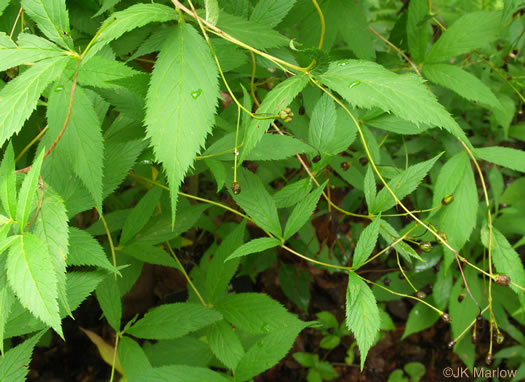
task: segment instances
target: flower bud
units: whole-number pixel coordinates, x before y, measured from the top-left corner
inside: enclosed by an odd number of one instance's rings
[[[427,242],[421,242],[419,245],[419,247],[422,251],[427,253],[431,251],[432,249],[432,244],[430,242],[426,241]]]
[[[454,200],[454,196],[450,194],[448,194],[444,196],[442,200],[442,205],[447,205],[451,204]]]
[[[510,277],[506,275],[497,275],[495,282],[499,285],[504,286],[509,286],[511,281]]]

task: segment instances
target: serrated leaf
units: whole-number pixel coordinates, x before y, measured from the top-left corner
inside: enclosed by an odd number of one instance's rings
[[[35,159],[31,168],[25,177],[21,187],[20,188],[18,198],[16,219],[20,227],[21,232],[23,232],[29,219],[31,211],[32,211],[39,180],[41,167],[44,155],[44,151],[41,151]]]
[[[336,110],[334,101],[325,93],[316,104],[312,112],[309,128],[309,142],[321,152],[324,153],[330,149],[329,144],[335,135],[336,123]]]
[[[69,16],[66,8],[66,4],[65,0],[22,0],[21,5],[26,13],[35,21],[44,35],[64,48],[68,49],[72,49],[74,45],[70,35]]]
[[[141,3],[130,6],[124,10],[113,13],[110,17],[103,22],[101,28],[104,28],[84,58],[84,62],[92,57],[105,46],[112,41],[120,37],[125,33],[153,22],[164,22],[177,20],[178,16],[175,8],[160,4],[146,4]]]
[[[438,313],[424,304],[419,301],[410,311],[402,337],[403,340],[410,335],[426,329],[430,327],[437,322],[440,317]]]
[[[270,27],[273,28],[279,24],[282,20],[288,13],[294,5],[296,0],[262,0],[257,2],[251,14],[250,19],[251,20]]]
[[[162,189],[158,187],[154,187],[147,192],[132,210],[131,212],[127,217],[122,228],[122,233],[120,237],[120,245],[125,244],[132,240],[137,233],[147,224],[153,213],[162,194]]]
[[[326,181],[314,190],[295,206],[288,218],[285,228],[284,233],[284,239],[287,240],[288,239],[301,229],[304,224],[310,219],[313,213],[316,208],[323,191],[328,181]]]
[[[444,128],[451,133],[467,141],[463,131],[442,105],[437,102],[436,98],[424,85],[423,80],[411,73],[398,75],[373,62],[352,60],[342,60],[330,64],[329,70],[318,78],[326,85],[339,93],[352,105],[365,108],[377,107],[418,125],[423,123]]]
[[[12,219],[16,218],[17,199],[16,186],[15,160],[13,147],[11,141],[5,150],[0,167],[0,200],[4,209]]]
[[[396,195],[399,200],[401,200],[406,196],[413,192],[419,185],[420,183],[443,153],[440,153],[431,159],[411,166],[394,177],[388,182],[388,186]],[[388,190],[384,187],[379,192],[376,197],[375,204],[373,209],[374,213],[385,211],[395,206],[396,202]]]
[[[368,165],[364,180],[364,192],[366,203],[370,212],[371,208],[372,209],[375,203],[376,191],[376,186],[374,174],[373,170],[371,165]]]
[[[206,20],[214,25],[216,25],[219,18],[219,7],[218,0],[205,0],[206,18]]]
[[[226,170],[224,165],[221,161],[208,158],[209,159],[204,159],[204,162],[210,171],[213,175],[217,184],[217,193],[224,187],[226,179]]]
[[[525,153],[524,151],[508,147],[493,146],[493,147],[476,148],[476,152],[482,159],[511,169],[516,171],[525,172]]]
[[[202,381],[211,382],[229,382],[230,380],[218,373],[208,368],[183,365],[168,365],[170,366],[165,366],[153,368],[146,371],[141,375],[133,379],[134,382],[204,382]]]
[[[289,136],[283,136],[275,134],[264,134],[261,139],[250,153],[246,155],[246,160],[255,161],[276,160],[280,160],[288,158],[297,154],[315,152],[315,150],[309,145],[299,140]],[[232,155],[229,159],[233,160]],[[279,150],[275,150],[278,146]]]
[[[222,319],[222,315],[216,310],[204,307],[201,305],[189,303],[175,303],[173,304],[165,304],[151,310],[140,320],[135,323],[128,331],[128,333],[138,338],[153,339],[171,339],[181,337],[187,334],[207,326]]]
[[[258,253],[277,246],[281,244],[280,240],[275,238],[267,237],[265,238],[260,238],[254,239],[242,245],[235,250],[225,261],[228,261],[240,257],[255,253]]]
[[[3,357],[4,355],[4,340],[5,326],[7,322],[11,308],[14,302],[14,296],[11,291],[7,284],[2,282],[0,285],[0,349]],[[0,270],[4,273],[4,267],[2,266]]]
[[[427,2],[423,1],[413,1],[409,3],[406,27],[407,42],[411,58],[414,62],[418,63],[423,61],[428,46],[429,38],[429,27],[424,19],[428,16],[429,11]]]
[[[466,99],[472,101],[479,102],[480,104],[490,108],[502,108],[500,102],[493,93],[488,86],[475,76],[468,72],[454,65],[444,64],[432,64],[423,66],[423,73],[427,79],[434,83],[450,89]]]
[[[123,87],[116,81],[140,75],[145,75],[149,78],[146,74],[133,69],[122,62],[116,60],[112,60],[101,56],[95,56],[84,64],[79,67],[78,83],[83,85],[102,88],[108,88]]]
[[[25,381],[29,370],[28,366],[31,360],[32,353],[35,346],[46,331],[41,331],[17,346],[6,352],[3,357],[0,357],[0,381],[12,381],[14,382]]]
[[[146,370],[152,368],[151,364],[145,353],[139,344],[127,336],[123,336],[119,342],[118,349],[118,355],[125,376],[129,379],[136,377],[143,373]]]
[[[380,326],[380,315],[374,295],[366,283],[358,277],[355,273],[351,272],[349,275],[346,299],[346,321],[347,327],[351,330],[355,337],[360,351],[360,361],[362,371],[368,351],[375,342]]]
[[[205,41],[190,24],[179,24],[165,42],[155,65],[148,93],[146,118],[147,135],[151,140],[157,159],[163,164],[169,182],[172,207],[172,225],[174,224],[178,190],[186,173],[204,144],[206,137],[211,131],[219,89],[217,80],[218,72]]]
[[[146,263],[159,265],[166,266],[179,269],[179,267],[173,258],[164,250],[158,247],[148,244],[138,243],[134,243],[125,247],[120,250],[127,255],[135,258],[141,261]]]
[[[240,170],[238,173],[238,181],[242,191],[238,194],[233,196],[236,203],[244,209],[247,213],[261,228],[269,231],[278,237],[282,237],[282,230],[274,200],[270,195],[259,177],[246,170]]]
[[[4,11],[8,6],[10,2],[10,0],[0,0],[0,16],[2,15]]]
[[[261,116],[276,115],[290,104],[300,91],[305,87],[308,82],[308,77],[305,75],[297,75],[282,82],[270,91],[266,96],[255,113]],[[271,119],[252,119],[248,127],[245,144],[241,151],[240,161],[243,161],[247,155],[251,152],[262,138],[268,129],[272,121]]]
[[[398,239],[401,235],[386,221],[382,219],[380,226],[380,235],[389,245]],[[403,257],[408,263],[411,263],[411,257],[412,257],[420,261],[424,261],[423,260],[412,247],[403,241],[402,241],[393,246]]]
[[[273,196],[275,203],[278,208],[283,208],[292,207],[304,198],[308,193],[311,187],[311,182],[309,178],[304,178],[293,183],[288,184],[274,194]]]
[[[209,326],[206,333],[207,339],[211,349],[215,356],[225,365],[230,369],[235,369],[237,365],[244,355],[245,353],[244,349],[237,335],[232,328],[231,325],[224,320],[221,320]]]
[[[389,114],[385,115],[381,115],[380,117],[365,121],[366,125],[374,127],[380,129],[398,134],[414,135],[419,134],[431,128],[432,127],[426,124],[417,125],[411,122],[402,119],[394,115]]]
[[[372,34],[368,28],[367,11],[363,2],[349,1],[343,0],[339,0],[330,5],[330,8],[337,7],[337,16],[336,20],[337,28],[350,49],[352,50],[357,58],[371,60],[375,60],[375,50],[373,44],[373,38]],[[352,19],[352,23],[347,21]]]
[[[9,283],[21,303],[37,317],[50,326],[63,338],[58,303],[57,279],[53,265],[53,261],[46,247],[39,238],[30,233],[26,232],[15,245],[11,246],[7,259],[7,275]]]
[[[93,17],[94,18],[95,18],[101,15],[108,10],[118,4],[121,0],[103,0],[102,3],[101,7]]]
[[[0,32],[0,71],[4,71],[11,68],[24,64],[37,62],[49,58],[61,56],[65,53],[55,45],[47,40],[34,35],[30,35],[23,33],[19,35],[18,39],[19,47],[4,33]]]
[[[372,253],[372,252],[375,247],[378,238],[381,221],[381,217],[376,217],[362,232],[360,235],[355,248],[353,256],[353,268],[357,268],[361,266],[368,258]]]
[[[259,293],[242,293],[240,294],[232,294],[219,301],[216,305],[216,309],[223,314],[224,318],[239,329],[252,334],[265,334],[282,329],[290,329],[300,327],[304,324],[294,315],[290,313],[278,302],[265,294]]]
[[[71,310],[68,304],[66,289],[66,262],[68,251],[69,238],[68,231],[68,220],[64,203],[58,194],[47,185],[45,185],[43,198],[41,207],[34,226],[34,233],[45,245],[52,259],[53,264],[57,281],[58,298],[59,302],[68,314],[71,314]]]
[[[41,61],[32,66],[7,84],[0,92],[0,147],[9,138],[14,134],[18,134],[24,123],[30,116],[36,107],[39,98],[41,94],[47,86],[60,76],[70,58],[71,57],[62,56]]]
[[[476,49],[481,48],[493,41],[498,37],[500,31],[501,17],[501,12],[478,11],[466,14],[456,20],[442,35],[439,39],[432,47],[425,58],[425,62],[430,63],[443,62],[461,54],[470,52]]]
[[[120,329],[122,317],[122,304],[120,290],[115,275],[109,274],[98,286],[96,290],[96,296],[103,313],[111,327],[118,333]]]
[[[96,266],[114,272],[115,270],[113,266],[109,261],[104,252],[104,250],[101,246],[87,231],[79,229],[75,227],[69,227],[69,251],[67,259],[67,265],[72,265],[83,266],[81,265]]]

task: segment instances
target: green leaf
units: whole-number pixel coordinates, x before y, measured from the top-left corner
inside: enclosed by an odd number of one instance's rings
[[[120,331],[122,316],[122,305],[121,296],[118,283],[114,274],[109,274],[98,286],[96,290],[96,296],[103,313],[111,327],[118,333]]]
[[[429,27],[427,24],[425,19],[428,15],[429,11],[427,2],[423,1],[413,1],[409,3],[408,10],[408,14],[406,26],[406,31],[408,46],[411,58],[414,62],[418,63],[423,61],[428,46],[429,38]]]
[[[0,16],[2,15],[4,11],[8,6],[10,2],[10,0],[0,0]]]
[[[288,184],[274,194],[273,196],[275,203],[278,208],[283,208],[292,207],[308,195],[312,183],[309,178],[304,178],[294,182]]]
[[[257,2],[254,8],[250,17],[250,20],[272,28],[276,27],[288,13],[292,8],[297,0],[262,0]]]
[[[255,253],[258,253],[277,246],[281,244],[281,241],[275,238],[267,237],[261,238],[254,239],[242,245],[235,250],[225,261]]]
[[[12,219],[16,218],[17,199],[16,186],[15,159],[12,143],[10,142],[5,151],[0,167],[0,200],[4,209]]]
[[[508,147],[504,147],[495,146],[491,147],[477,148],[476,152],[482,159],[511,169],[516,171],[525,172],[525,152],[521,150],[515,149]]]
[[[380,235],[389,245],[401,237],[397,230],[392,227],[389,223],[382,219],[380,226]],[[412,247],[403,241],[401,241],[393,246],[404,258],[407,262],[411,263],[411,257],[421,261],[423,260]]]
[[[418,126],[411,122],[402,119],[394,115],[388,114],[369,120],[365,121],[366,125],[374,127],[380,129],[398,134],[409,135],[415,135],[420,134],[425,131],[431,128],[431,126],[424,124]]]
[[[481,48],[495,40],[498,36],[500,31],[501,17],[501,12],[478,11],[466,14],[456,20],[442,35],[439,39],[432,47],[425,58],[425,62],[430,63],[441,62],[446,61],[463,53],[467,53],[473,50]]]
[[[401,200],[406,196],[413,192],[419,185],[425,176],[442,154],[442,152],[431,159],[411,166],[394,177],[388,182],[388,186],[396,195],[399,200]],[[395,206],[396,202],[388,190],[384,187],[379,192],[376,197],[375,204],[373,209],[374,213],[385,211]]]
[[[244,209],[247,213],[255,222],[259,227],[272,233],[278,237],[282,237],[282,230],[274,200],[268,192],[259,177],[252,173],[246,170],[240,170],[238,173],[238,181],[242,191],[238,194],[233,196],[236,203]]]
[[[376,217],[362,232],[360,235],[355,248],[353,256],[353,268],[357,268],[361,266],[369,257],[372,253],[375,246],[378,238],[381,221],[381,217]]]
[[[2,104],[0,111],[0,147],[9,138],[14,134],[19,132],[25,121],[29,118],[36,106],[39,98],[41,94],[47,86],[60,76],[70,58],[70,57],[63,56],[44,60],[35,64],[7,84],[0,92],[0,97]]]
[[[224,318],[237,328],[246,332],[254,334],[265,334],[282,329],[290,329],[300,327],[304,324],[296,316],[290,313],[278,302],[265,294],[259,293],[243,293],[229,295],[216,304],[216,309],[223,314]]]
[[[95,56],[84,64],[79,67],[78,83],[88,86],[103,88],[123,88],[118,81],[124,79],[136,76],[140,76],[145,75],[149,81],[149,76],[146,74],[133,69],[122,62],[99,56]]]
[[[308,82],[308,77],[305,75],[297,75],[282,82],[271,90],[266,96],[255,113],[260,116],[276,115],[290,104],[300,91],[305,87]],[[254,149],[270,126],[272,119],[252,119],[248,127],[245,144],[241,151],[240,161],[243,161],[247,155]]]
[[[25,233],[17,243],[10,248],[7,259],[7,275],[10,286],[23,305],[37,317],[50,326],[63,338],[58,303],[57,279],[52,259],[46,247],[39,238],[30,233]]]
[[[176,303],[172,304],[165,304],[151,310],[140,320],[133,325],[128,331],[128,333],[138,338],[153,339],[169,339],[181,337],[187,334],[205,327],[213,323],[222,319],[222,315],[214,309],[210,309],[197,304],[187,303]]]
[[[231,325],[224,320],[221,320],[209,326],[206,333],[206,336],[211,349],[215,356],[225,365],[230,369],[234,370],[241,359],[242,359],[245,353],[244,349],[237,335],[232,328]]]
[[[83,61],[85,62],[92,57],[105,46],[125,33],[153,22],[164,22],[177,20],[178,16],[175,8],[160,4],[145,4],[139,3],[131,6],[121,11],[113,13],[110,17],[103,22],[99,36],[86,54]]]
[[[125,220],[120,238],[120,245],[125,244],[132,240],[137,233],[141,231],[143,227],[147,224],[153,213],[162,194],[162,189],[158,187],[152,187],[146,194],[137,204]]]
[[[36,334],[22,343],[6,352],[3,357],[0,357],[0,381],[12,381],[14,382],[25,381],[29,370],[28,366],[31,360],[32,353],[35,346],[46,331],[42,331]]]
[[[376,191],[376,186],[374,174],[373,170],[371,165],[368,165],[364,180],[364,192],[366,203],[370,212],[371,208],[372,209],[375,203]]]
[[[118,349],[118,356],[126,377],[130,379],[140,376],[143,372],[152,368],[151,364],[146,355],[138,343],[126,336],[123,336],[119,342]]]
[[[205,0],[206,18],[206,20],[214,25],[216,25],[219,18],[219,7],[218,0]]]
[[[70,35],[69,18],[68,12],[67,12],[65,0],[22,0],[21,5],[26,13],[35,21],[42,32],[48,38],[64,48],[68,49],[72,49],[74,45]]]
[[[23,64],[34,63],[45,59],[59,56],[63,56],[64,52],[51,42],[37,36],[24,33],[21,33],[18,38],[18,42],[21,46],[17,46],[5,33],[0,32],[0,72]]]
[[[4,354],[4,340],[5,326],[8,320],[9,315],[13,304],[15,299],[13,294],[8,286],[5,282],[1,282],[0,285],[0,349],[3,356]],[[0,271],[4,272],[4,267],[2,266]]]
[[[102,5],[100,9],[93,16],[93,18],[97,17],[101,15],[108,10],[118,4],[121,0],[102,0]]]
[[[352,60],[341,60],[330,64],[329,70],[319,77],[320,81],[343,96],[348,102],[354,106],[365,108],[377,107],[385,111],[390,112],[417,125],[424,123],[434,126],[442,127],[451,133],[467,141],[463,131],[442,105],[437,102],[436,98],[424,85],[423,80],[411,73],[400,75],[396,74],[373,62]]]
[[[45,185],[44,190],[44,194],[41,207],[34,225],[34,233],[44,244],[47,248],[48,252],[51,257],[57,279],[58,298],[59,302],[66,312],[71,315],[71,310],[68,304],[66,289],[66,260],[68,252],[69,239],[68,232],[68,220],[64,203],[58,194],[49,186]]]
[[[287,240],[303,227],[306,223],[311,217],[313,213],[316,208],[323,191],[328,181],[326,181],[314,190],[296,205],[289,216],[285,227],[284,234],[284,239]]]
[[[375,50],[373,44],[373,38],[372,34],[368,28],[367,11],[363,2],[339,0],[329,5],[330,8],[337,7],[337,22],[336,26],[348,46],[354,53],[357,58],[369,60],[375,59]],[[347,21],[352,19],[352,23]]]
[[[475,76],[468,72],[454,65],[444,64],[431,64],[423,66],[423,73],[427,79],[434,83],[450,89],[458,94],[468,100],[477,102],[489,108],[502,108],[500,102],[493,93],[488,86]]]
[[[91,266],[95,266],[114,272],[115,270],[113,266],[109,261],[104,252],[104,250],[98,242],[86,231],[73,227],[69,227],[69,253],[67,259],[67,265],[71,266],[72,265],[81,266],[86,265]]]
[[[349,275],[346,302],[346,323],[356,339],[361,356],[360,357],[361,370],[363,370],[364,363],[368,352],[372,345],[374,344],[380,328],[380,317],[379,312],[374,295],[366,283],[362,280],[352,271]]]
[[[336,110],[334,101],[325,93],[316,104],[312,112],[309,129],[309,142],[321,152],[324,153],[330,150],[329,144],[332,140],[335,134],[336,124]]]
[[[430,327],[436,323],[440,317],[438,313],[424,304],[419,301],[411,310],[407,320],[405,329],[403,333],[402,338],[403,339],[414,333],[424,330]]]
[[[264,134],[253,150],[246,155],[246,160],[255,161],[276,160],[280,160],[288,158],[297,154],[314,152],[314,149],[309,145],[299,140],[289,136],[283,136],[275,134]],[[274,150],[277,146],[280,150]],[[233,159],[233,155],[231,155],[229,159]]]
[[[138,377],[133,378],[133,382],[204,382],[202,381],[211,382],[229,382],[230,380],[218,373],[207,368],[182,365],[170,365],[150,369],[146,371]]]
[[[222,161],[212,159],[208,158],[209,159],[204,159],[204,162],[210,171],[213,175],[217,184],[217,193],[224,187],[226,179],[226,170],[224,165]]]
[[[172,207],[172,226],[174,222],[177,199],[177,192],[187,172],[204,143],[207,135],[211,132],[219,88],[217,80],[218,73],[205,41],[191,25],[183,23],[179,25],[167,39],[160,53],[154,69],[148,93],[146,119],[148,139],[150,137],[157,159],[163,164],[169,182]]]
[[[91,195],[98,209],[101,210],[103,189],[103,177],[104,153],[103,139],[101,129],[101,124],[92,101],[84,89],[76,85],[73,106],[68,125],[61,138],[59,143],[51,153],[49,157],[55,157],[67,162],[74,172],[80,179]],[[47,114],[49,130],[43,141],[44,146],[49,147],[61,131],[66,119],[73,85],[71,81],[66,81],[59,85],[63,90],[51,92],[48,102]]]
[[[25,177],[19,192],[19,197],[17,205],[17,215],[16,219],[20,227],[21,232],[23,232],[29,219],[31,212],[33,208],[33,204],[38,186],[41,167],[44,155],[44,151],[41,151],[35,159],[31,168]]]
[[[160,248],[149,244],[139,243],[135,243],[130,245],[126,246],[121,249],[122,252],[141,261],[146,263],[159,265],[166,266],[179,269],[179,267],[173,258],[167,252]]]
[[[274,30],[266,24],[262,24],[233,15],[229,14],[225,12],[221,12],[219,18],[218,27],[228,34],[241,41],[257,49],[265,49],[287,45],[290,40],[286,37]]]

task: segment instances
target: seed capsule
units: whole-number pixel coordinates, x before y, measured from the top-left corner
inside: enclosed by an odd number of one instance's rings
[[[344,162],[342,162],[340,166],[343,171],[347,171],[348,170],[350,166],[348,162],[346,161]]]
[[[420,290],[416,293],[416,295],[417,297],[422,300],[426,298],[427,296],[427,295],[424,291]]]
[[[486,357],[485,361],[487,365],[491,365],[493,361],[493,355],[490,353],[488,353]]]
[[[391,281],[388,277],[383,280],[384,285],[388,287],[390,285]]]
[[[448,205],[451,204],[454,200],[454,196],[450,194],[446,194],[442,200],[442,204],[444,205]]]
[[[441,319],[446,323],[451,323],[452,321],[452,320],[449,314],[447,313],[442,313],[441,315]]]
[[[456,342],[457,341],[453,340],[448,343],[448,347],[449,349],[453,349],[454,345],[455,347]]]
[[[446,233],[438,231],[437,233],[439,237],[441,237],[445,243],[448,243],[448,237]]]
[[[316,155],[312,160],[315,164],[316,163],[320,161],[321,157],[320,155]]]
[[[503,334],[501,333],[497,333],[496,340],[497,343],[499,344],[503,343],[503,342],[505,338]]]
[[[510,277],[506,275],[497,275],[495,282],[499,285],[504,286],[509,286],[511,281]]]
[[[457,300],[460,304],[464,299],[465,297],[465,293],[463,292],[458,296]]]
[[[232,184],[231,188],[234,195],[238,195],[241,191],[241,187],[239,183],[235,181]]]
[[[422,251],[427,253],[431,251],[432,249],[432,244],[430,242],[426,241],[427,242],[421,242],[419,245],[419,247]]]

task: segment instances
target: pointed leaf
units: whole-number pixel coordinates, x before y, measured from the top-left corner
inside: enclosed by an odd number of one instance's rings
[[[18,242],[10,248],[7,260],[7,273],[9,284],[22,304],[45,323],[52,327],[59,335],[63,337],[57,299],[58,298],[57,281],[52,259],[46,247],[39,238],[30,233],[25,233]]]
[[[407,29],[406,33],[408,46],[411,58],[416,63],[422,62],[428,47],[429,37],[429,27],[425,19],[428,15],[429,11],[428,6],[428,2],[424,1],[410,1],[408,8],[408,13],[406,25]]]
[[[11,349],[2,357],[0,357],[0,381],[11,381],[16,382],[21,381],[25,381],[28,371],[29,371],[28,366],[31,360],[32,353],[35,346],[46,331],[41,331],[17,346]]]
[[[353,256],[353,268],[357,268],[361,266],[368,258],[372,253],[372,252],[375,247],[378,238],[381,219],[380,217],[376,217],[363,231],[360,235],[357,243],[355,249]]]
[[[386,221],[382,219],[380,226],[380,235],[389,245],[401,237],[401,235]],[[403,241],[401,241],[393,246],[403,257],[408,263],[411,263],[411,257],[412,257],[420,261],[424,261],[423,260],[412,247]]]
[[[143,373],[144,371],[152,368],[150,361],[139,344],[127,336],[123,336],[119,342],[118,349],[118,355],[125,376],[129,379],[137,377]]]
[[[283,136],[275,134],[264,134],[260,141],[250,153],[246,155],[246,160],[254,161],[275,160],[280,160],[288,158],[301,153],[310,153],[315,151],[311,146],[299,140],[289,136],[283,135]],[[231,155],[228,159],[234,159]],[[274,149],[277,147],[279,148],[278,150]]]
[[[255,253],[258,253],[277,246],[281,244],[280,240],[273,238],[268,237],[266,238],[260,238],[254,239],[242,245],[235,250],[225,261]]]
[[[346,321],[347,327],[351,330],[355,337],[360,351],[360,358],[361,370],[363,370],[364,363],[368,352],[371,347],[375,342],[380,328],[380,315],[374,295],[368,285],[353,272],[349,276],[346,300]]]
[[[25,177],[19,192],[19,197],[17,207],[17,221],[20,226],[21,231],[23,231],[29,219],[30,214],[33,208],[33,204],[38,186],[38,182],[40,174],[40,171],[44,155],[44,151],[41,151],[35,160],[31,168]]]
[[[295,4],[296,0],[262,0],[257,2],[254,8],[249,20],[257,22],[263,25],[266,25],[272,28],[276,27],[288,13]]]
[[[67,265],[88,266],[96,266],[111,271],[115,270],[113,266],[109,261],[102,247],[87,231],[79,229],[75,227],[69,227],[69,251],[67,259]]]
[[[357,58],[371,60],[375,60],[375,51],[373,43],[373,36],[368,28],[367,11],[365,3],[361,1],[354,1],[338,0],[330,4],[330,7],[337,7],[337,13],[336,24],[339,31],[347,45],[354,53]],[[347,21],[352,19],[352,23]]]
[[[311,182],[309,178],[304,178],[293,183],[288,184],[274,194],[273,196],[275,203],[278,208],[284,208],[291,207],[295,205],[305,197],[308,193],[311,187]]]
[[[139,376],[133,379],[133,382],[204,382],[202,381],[211,382],[228,382],[231,380],[208,368],[183,365],[168,365],[149,369]]]
[[[148,191],[148,192],[136,205],[126,219],[122,229],[122,233],[120,239],[120,245],[127,244],[148,222],[153,213],[162,194],[162,188],[154,187]]]
[[[284,235],[284,239],[287,240],[303,227],[306,223],[311,217],[316,208],[323,191],[328,181],[325,181],[322,185],[318,187],[314,190],[295,206],[287,221],[285,228]]]
[[[376,191],[376,186],[374,174],[371,165],[368,165],[364,180],[364,192],[366,203],[370,212],[371,208],[372,209],[375,203]]]
[[[480,148],[476,149],[477,154],[483,159],[490,162],[521,172],[525,172],[525,153],[524,151],[508,147],[492,146],[494,147],[488,147]]]
[[[0,200],[4,209],[12,219],[16,218],[17,197],[16,190],[15,158],[12,143],[10,142],[5,151],[0,167]]]
[[[120,330],[122,315],[122,307],[121,294],[117,280],[113,274],[109,274],[102,283],[99,284],[96,290],[96,296],[103,313],[111,327],[118,333]]]
[[[11,308],[15,300],[14,296],[11,290],[5,281],[0,280],[0,349],[3,357],[4,353],[4,340],[5,326],[8,320]],[[0,271],[4,272],[6,268],[2,265]]]
[[[324,94],[317,103],[312,112],[309,129],[309,142],[320,151],[324,153],[331,148],[328,146],[335,134],[336,124],[336,110],[334,101],[326,94]]]
[[[206,336],[207,336],[208,342],[212,351],[219,360],[230,369],[234,370],[245,353],[244,349],[237,335],[232,328],[232,326],[224,320],[221,320],[209,326]]]
[[[218,93],[217,70],[204,39],[188,24],[180,24],[168,37],[160,53],[153,72],[148,94],[146,118],[147,134],[151,140],[157,159],[162,162],[170,185],[173,221],[175,220],[177,193],[186,173],[204,144],[206,137],[211,131]]]

